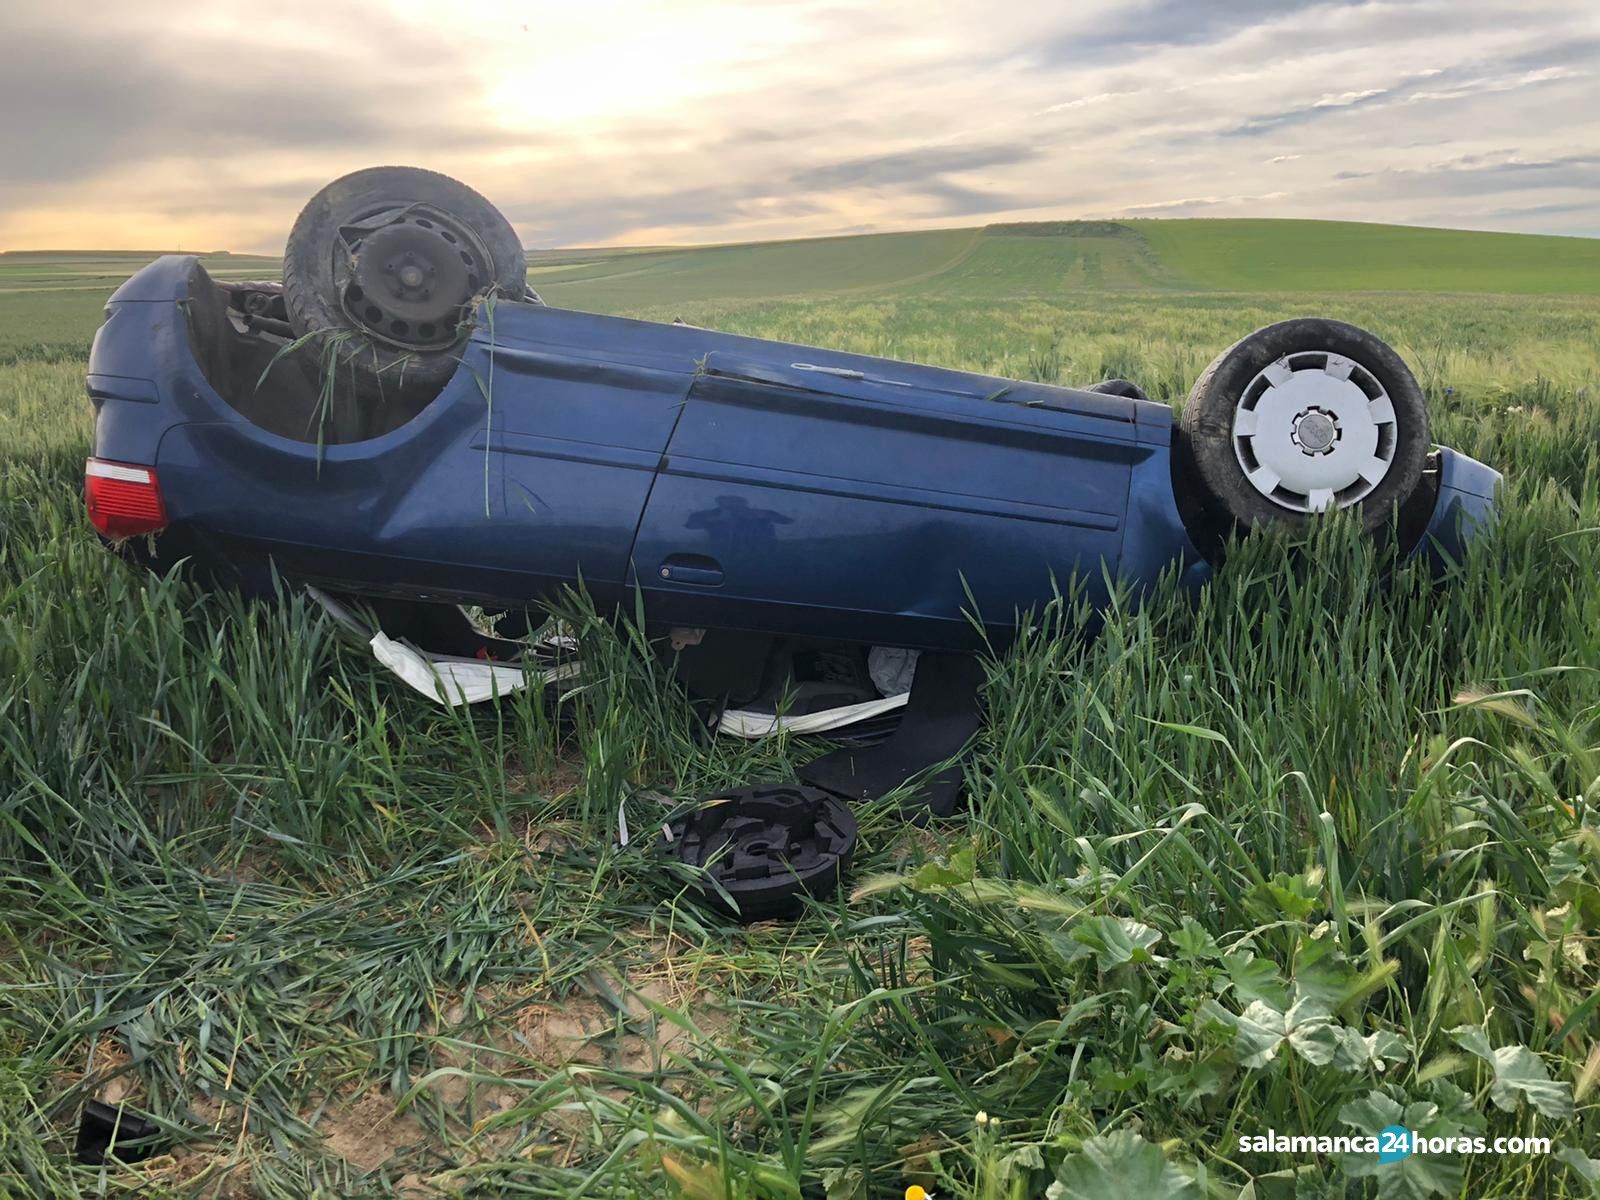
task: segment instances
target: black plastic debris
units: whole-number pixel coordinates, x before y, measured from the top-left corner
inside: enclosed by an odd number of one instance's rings
[[[958,758],[982,723],[983,711],[980,693],[987,675],[982,661],[974,655],[926,652],[919,658],[905,714],[888,738],[866,748],[846,747],[830,752],[798,768],[804,783],[856,800],[876,799],[917,778],[916,798],[908,808],[908,816],[924,821],[928,814],[945,817],[953,813],[960,796],[962,766]]]
[[[692,810],[668,822],[671,836],[665,847],[689,865],[702,868],[737,905],[737,910],[709,883],[703,890],[710,905],[744,922],[793,917],[801,911],[805,896],[827,897],[835,894],[848,874],[856,840],[856,821],[840,798],[817,788],[793,785],[757,785],[703,798]]]
[[[98,1166],[109,1156],[122,1163],[135,1163],[150,1157],[155,1151],[160,1131],[155,1122],[131,1109],[91,1099],[85,1106],[81,1119],[75,1151],[78,1161]]]

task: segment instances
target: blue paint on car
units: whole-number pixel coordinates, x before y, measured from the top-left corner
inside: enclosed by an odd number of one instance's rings
[[[636,588],[653,622],[932,648],[972,648],[975,610],[992,641],[1005,643],[1022,611],[1037,607],[1075,575],[1098,605],[1115,579],[1143,589],[1169,568],[1197,588],[1211,571],[1187,530],[1175,480],[1172,410],[1143,399],[1010,380],[705,330],[503,301],[483,311],[448,383],[415,417],[378,437],[334,445],[268,431],[219,394],[188,312],[203,276],[194,257],[166,256],[140,271],[112,296],[90,360],[89,391],[96,410],[95,458],[154,469],[169,524],[155,538],[162,558],[215,563],[364,594],[521,609],[580,582],[602,606],[629,602]],[[1498,474],[1461,454],[1438,451],[1437,497],[1416,551],[1445,562],[1492,513]]]

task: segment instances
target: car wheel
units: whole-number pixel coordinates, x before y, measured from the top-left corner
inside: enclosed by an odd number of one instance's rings
[[[1136,383],[1123,379],[1106,379],[1085,388],[1086,391],[1130,399],[1149,400],[1149,396]]]
[[[327,185],[306,204],[290,232],[284,256],[284,294],[289,322],[297,337],[308,339],[303,361],[320,365],[328,361],[327,339],[336,338],[341,381],[348,371],[359,395],[431,399],[456,368],[459,346],[468,334],[476,300],[492,290],[521,301],[527,291],[525,254],[513,228],[492,204],[474,190],[447,176],[411,167],[377,167],[354,172]]]
[[[1382,525],[1419,484],[1430,443],[1429,421],[1421,389],[1400,356],[1379,338],[1350,324],[1324,319],[1295,319],[1268,326],[1245,337],[1218,356],[1196,382],[1180,417],[1181,440],[1194,476],[1213,502],[1243,528],[1266,522],[1304,523],[1318,511],[1355,508],[1369,530]]]

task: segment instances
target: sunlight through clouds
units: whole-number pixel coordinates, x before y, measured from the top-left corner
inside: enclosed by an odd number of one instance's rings
[[[505,0],[280,0],[269,9],[168,0],[119,9],[81,1],[6,0],[0,11],[0,247],[186,245],[275,251],[300,202],[329,177],[376,162],[413,162],[461,176],[496,200],[532,245],[706,242],[1018,220],[1173,212],[1203,204],[1207,215],[1320,217],[1600,234],[1600,129],[1588,115],[1600,110],[1600,7],[1587,0],[1105,0],[1054,6],[911,0],[556,4]]]

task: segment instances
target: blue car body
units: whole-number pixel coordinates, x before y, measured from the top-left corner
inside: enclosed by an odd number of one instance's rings
[[[1169,567],[1197,586],[1211,570],[1187,532],[1175,478],[1173,413],[1165,403],[997,378],[710,331],[503,301],[480,316],[452,379],[414,418],[370,440],[319,446],[314,428],[294,437],[268,431],[226,400],[208,378],[188,313],[201,273],[193,257],[166,256],[142,270],[112,295],[89,362],[96,459],[154,469],[168,524],[154,539],[161,556],[276,570],[285,577],[361,594],[522,608],[580,581],[600,604],[629,603],[637,588],[652,622],[933,648],[970,648],[977,638],[970,612],[1003,644],[1025,611],[1076,574],[1098,603],[1116,578],[1144,587]],[[1441,449],[1419,551],[1452,556],[1492,509],[1498,474],[1465,456]]]

